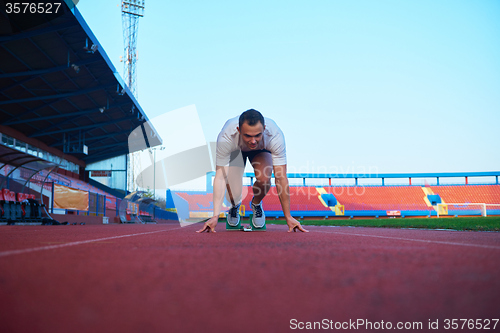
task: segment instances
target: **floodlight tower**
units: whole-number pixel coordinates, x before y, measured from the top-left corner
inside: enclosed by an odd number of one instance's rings
[[[122,22],[124,42],[124,62],[125,80],[131,92],[137,97],[136,86],[136,78],[137,50],[137,35],[139,18],[144,16],[145,0],[122,0]]]
[[[136,73],[137,55],[137,35],[139,18],[144,16],[145,0],[122,0],[122,22],[124,42],[124,63],[125,81],[129,88],[129,89],[137,99]],[[129,191],[134,191],[137,189],[136,178],[135,180],[136,174],[141,173],[140,156],[136,153],[131,153],[129,156],[127,180],[127,187]]]

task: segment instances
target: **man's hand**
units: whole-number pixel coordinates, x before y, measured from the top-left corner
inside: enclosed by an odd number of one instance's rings
[[[218,222],[218,216],[214,216],[205,222],[203,228],[195,232],[200,233],[201,233],[206,231],[216,233],[215,228]]]
[[[295,218],[291,217],[285,219],[289,228],[288,232],[295,232],[298,230],[300,230],[302,232],[310,232],[308,231],[302,227],[302,226]]]

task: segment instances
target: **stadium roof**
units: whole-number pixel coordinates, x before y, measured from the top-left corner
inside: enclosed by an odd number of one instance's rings
[[[26,14],[7,14],[6,8],[0,8],[0,124],[24,133],[28,137],[37,139],[68,154],[74,154],[87,163],[94,162],[129,153],[129,136],[137,127],[144,137],[133,145],[132,151],[143,149],[161,144],[161,139],[154,128],[150,127],[147,116],[114,67],[96,38],[77,9],[70,0],[64,0],[58,14],[29,14],[29,8]],[[83,145],[88,146],[88,155],[84,153]]]

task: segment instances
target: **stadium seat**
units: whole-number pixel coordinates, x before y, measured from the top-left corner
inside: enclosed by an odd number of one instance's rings
[[[345,211],[350,211],[363,210],[367,211],[388,210],[429,210],[423,199],[424,194],[419,186],[358,186],[356,187],[336,187],[331,189],[336,197],[345,207]]]
[[[337,205],[337,200],[334,195],[330,193],[325,193],[327,194],[321,194],[321,197],[325,203],[326,203],[328,207],[335,207],[333,206]]]
[[[439,194],[445,203],[475,203],[498,204],[498,199],[500,196],[500,185],[444,185],[440,186],[431,186],[434,193]]]
[[[188,202],[190,211],[194,211],[213,212],[213,193],[195,192],[191,193],[187,192],[175,192],[177,195]]]
[[[441,197],[437,194],[430,194],[432,195],[427,195],[427,197],[430,203],[434,206],[441,203],[442,202]]]
[[[5,220],[6,222],[7,218],[5,216],[4,206],[5,200],[4,201],[3,191],[0,191],[0,221],[4,222],[3,221]]]
[[[390,212],[399,214],[394,216],[411,216],[418,215],[431,216],[435,209],[428,206],[425,199],[426,195],[421,186],[401,185],[378,186],[346,186],[324,187],[327,193],[331,195],[343,206],[347,216],[361,215],[366,216],[384,216]],[[440,203],[475,203],[498,204],[500,196],[500,185],[453,185],[449,186],[430,186],[435,194],[427,197],[433,205]],[[307,212],[311,212],[311,216],[328,216],[332,214],[332,210],[321,202],[318,190],[312,186],[290,186],[290,206],[292,213],[298,216],[307,216]],[[212,211],[212,193],[198,192],[180,192],[179,195],[188,202],[190,211]],[[263,200],[264,211],[272,213],[274,217],[283,212],[276,187],[274,185]],[[241,203],[248,209],[253,196],[252,186],[248,186],[245,190],[246,194]],[[324,202],[330,199],[327,195],[320,195]],[[318,215],[325,213],[329,215]]]
[[[14,192],[13,192],[8,189],[2,189],[3,199],[3,204],[4,216],[7,220],[12,221],[16,219],[16,203],[15,196]]]
[[[36,200],[34,195],[29,195],[27,199],[30,205],[30,219],[34,219],[37,220],[42,218],[41,209],[46,205],[42,204],[41,204]]]
[[[27,198],[28,194],[22,193],[17,193],[17,202],[18,202],[21,209],[21,218],[24,219],[28,219],[30,215],[30,210],[31,206],[27,200]]]

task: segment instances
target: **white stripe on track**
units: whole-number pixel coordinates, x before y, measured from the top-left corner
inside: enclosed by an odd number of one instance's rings
[[[32,248],[17,250],[12,250],[8,251],[0,252],[0,257],[4,257],[14,255],[40,251],[56,249],[72,246],[86,244],[96,242],[109,240],[130,237],[151,234],[170,231],[180,229],[183,227],[177,227],[177,228],[148,232],[116,236],[87,240],[83,241],[71,242],[62,244]]]
[[[409,241],[427,243],[431,243],[447,245],[463,246],[472,247],[476,247],[483,248],[500,250],[500,246],[488,245],[477,244],[463,243],[456,242],[438,241],[429,240],[415,239],[397,237],[385,236],[374,235],[360,234],[353,233],[335,232],[331,232],[315,230],[314,232],[326,233],[331,234],[337,234],[353,236],[368,237],[398,240]]]

